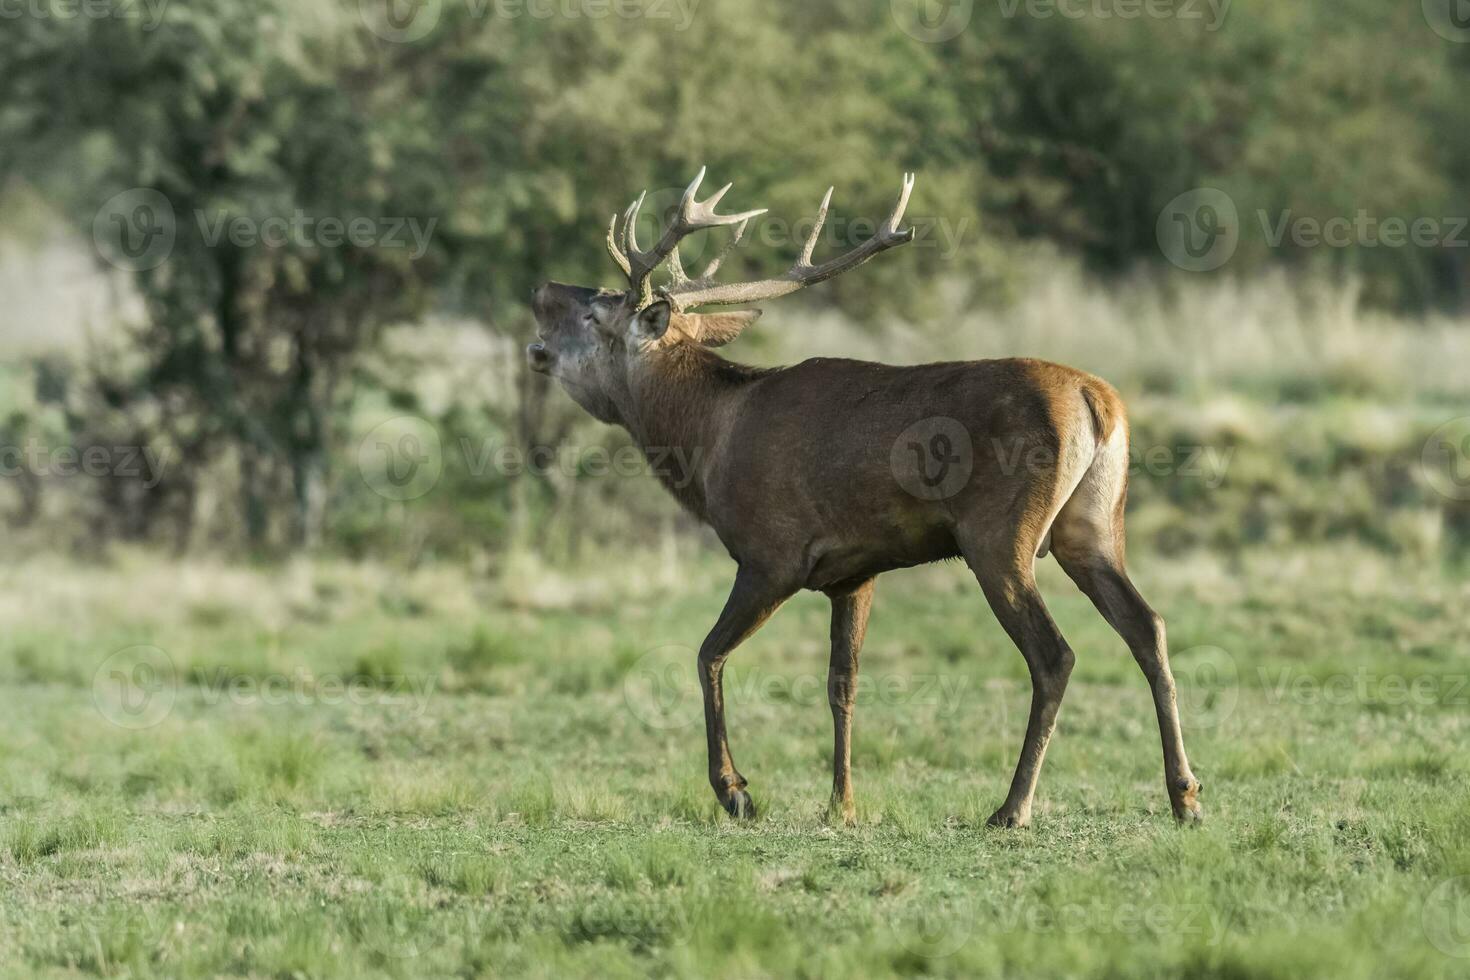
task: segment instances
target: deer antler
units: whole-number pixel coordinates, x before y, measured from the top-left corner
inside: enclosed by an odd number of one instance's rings
[[[608,233],[607,246],[609,253],[628,278],[630,289],[629,295],[636,298],[639,309],[652,299],[650,280],[653,273],[663,262],[676,254],[679,241],[697,231],[716,227],[739,225],[734,241],[738,242],[749,220],[767,212],[762,209],[731,215],[716,215],[715,209],[734,184],[727,184],[704,202],[697,202],[696,196],[706,174],[703,167],[683,195],[677,215],[653,248],[645,252],[637,245],[636,226],[647,192],[640,195],[624,214],[621,232],[618,227],[618,216],[614,215]],[[674,267],[676,278],[683,278],[683,271],[676,259]],[[712,264],[717,270],[718,262]]]
[[[905,173],[901,195],[891,215],[872,238],[846,253],[819,265],[812,264],[813,254],[826,220],[834,189],[829,188],[822,202],[812,231],[796,264],[781,277],[744,283],[719,285],[713,282],[713,277],[728,254],[744,236],[745,224],[743,219],[732,240],[697,280],[688,280],[674,250],[671,268],[673,279],[664,293],[679,310],[700,306],[748,304],[784,296],[808,286],[828,280],[857,267],[884,251],[912,241],[915,233],[913,229],[899,230],[915,181],[915,175]],[[753,212],[744,219],[763,212]]]

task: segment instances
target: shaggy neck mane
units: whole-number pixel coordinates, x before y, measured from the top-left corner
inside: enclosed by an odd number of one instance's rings
[[[624,414],[630,434],[643,451],[655,475],[684,507],[703,519],[705,515],[704,477],[714,452],[736,415],[731,404],[743,387],[771,371],[730,362],[697,343],[681,343],[650,355],[630,381],[631,406]]]

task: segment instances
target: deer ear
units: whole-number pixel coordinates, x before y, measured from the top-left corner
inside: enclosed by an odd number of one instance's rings
[[[744,330],[762,315],[762,310],[744,310],[711,314],[685,314],[684,319],[685,330],[696,341],[706,346],[717,347],[730,343]]]
[[[673,313],[671,304],[665,300],[659,300],[639,312],[634,318],[631,324],[631,331],[639,341],[656,341],[661,339],[669,328]]]

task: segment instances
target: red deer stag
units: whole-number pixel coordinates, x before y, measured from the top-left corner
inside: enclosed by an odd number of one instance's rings
[[[1177,819],[1200,818],[1199,791],[1184,748],[1162,621],[1131,583],[1124,566],[1124,504],[1130,462],[1125,408],[1113,387],[1086,373],[1038,360],[1010,359],[900,367],[824,357],[771,371],[725,361],[709,349],[731,342],[761,311],[693,313],[694,308],[758,303],[834,278],[915,237],[900,226],[915,180],[906,174],[898,205],[873,237],[837,258],[815,265],[812,257],[832,198],[829,190],[796,265],[780,277],[741,284],[717,284],[713,276],[758,212],[716,214],[729,186],[698,202],[703,170],[684,194],[677,213],[652,249],[640,248],[635,231],[643,196],[610,228],[607,248],[629,282],[622,292],[549,283],[534,294],[539,340],[526,349],[530,369],[554,377],[577,404],[602,422],[623,426],[644,451],[688,461],[689,472],[659,476],[682,505],[712,527],[739,567],[729,599],[697,655],[706,724],[710,784],[730,815],[749,818],[755,811],[728,744],[722,682],[725,658],[799,589],[822,591],[832,603],[829,691],[835,727],[832,814],[853,822],[850,747],[858,662],[878,573],[962,556],[1000,622],[1025,658],[1033,684],[1029,720],[1008,796],[989,823],[1010,828],[1028,824],[1038,776],[1075,658],[1038,592],[1033,564],[1049,550],[1128,646],[1150,684],[1162,740],[1166,788]],[[732,227],[731,240],[697,279],[688,278],[677,247],[691,232]],[[651,276],[667,261],[671,280],[654,291]]]

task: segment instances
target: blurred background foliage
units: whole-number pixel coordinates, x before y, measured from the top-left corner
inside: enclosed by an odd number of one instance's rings
[[[1138,535],[1158,549],[1227,548],[1346,536],[1410,554],[1462,555],[1470,538],[1463,504],[1428,487],[1418,464],[1427,432],[1464,409],[1470,248],[1272,247],[1255,216],[1448,218],[1470,213],[1470,47],[1437,36],[1418,3],[1234,1],[1221,23],[1200,3],[1201,19],[1037,16],[1007,3],[979,4],[958,36],[929,44],[904,31],[903,3],[753,0],[637,4],[647,17],[589,16],[586,2],[545,17],[491,3],[443,0],[434,30],[406,44],[382,39],[365,4],[335,0],[170,0],[154,18],[17,16],[0,32],[1,283],[13,297],[0,342],[0,445],[148,447],[169,461],[159,477],[62,478],[22,467],[0,479],[0,514],[18,540],[95,552],[115,540],[273,555],[304,548],[504,564],[521,547],[567,558],[651,541],[676,554],[694,531],[648,480],[589,473],[589,451],[626,448],[624,435],[594,426],[520,367],[532,287],[546,280],[615,285],[602,242],[607,219],[644,187],[665,207],[702,164],[715,182],[737,181],[729,206],[771,208],[726,274],[784,269],[800,247],[787,222],[810,218],[825,187],[836,184],[837,246],[863,236],[851,219],[886,214],[904,170],[921,175],[909,216],[931,238],[776,309],[731,355],[765,363],[844,352],[906,361],[1034,353],[1106,374],[1134,401],[1139,445],[1228,454],[1229,470],[1215,486],[1166,466],[1134,473]],[[298,213],[433,225],[427,249],[212,244],[193,215],[260,220]],[[1226,191],[1241,213],[1241,247],[1224,270],[1200,276],[1170,267],[1160,253],[1155,222],[1171,199],[1200,186]],[[138,187],[160,191],[178,214],[176,245],[161,266],[136,273],[115,269],[93,245],[93,223],[112,196]],[[443,472],[432,492],[408,502],[383,498],[361,471],[364,440],[380,421],[410,414],[432,426]],[[554,448],[567,463],[525,473],[486,461],[502,449]]]

